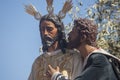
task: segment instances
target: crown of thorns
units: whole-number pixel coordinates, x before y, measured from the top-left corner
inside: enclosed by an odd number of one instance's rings
[[[33,16],[35,16],[33,17],[37,20],[41,20],[41,18],[42,16],[40,12],[37,12],[39,11],[35,8],[36,7],[31,4],[27,4],[29,5],[25,5],[25,11],[29,14]],[[67,12],[73,7],[72,4],[72,0],[66,0],[66,2],[65,2],[63,7],[62,10],[59,11],[58,15],[60,19],[63,19],[66,15]],[[47,10],[49,15],[52,15],[54,10],[54,7],[52,6],[53,4],[53,0],[46,0],[47,4]]]

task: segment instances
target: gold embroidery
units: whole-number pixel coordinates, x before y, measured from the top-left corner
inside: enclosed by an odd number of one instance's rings
[[[39,60],[38,63],[39,63],[38,66],[39,64],[38,71],[34,71],[37,72],[36,75],[36,79],[34,80],[49,80],[51,79],[46,76],[47,69],[48,71],[48,66],[49,64],[53,66],[55,68],[57,66],[59,66],[61,71],[59,72],[61,72],[65,75],[67,76],[67,74],[69,78],[71,78],[72,70],[72,63],[73,65],[72,60],[73,53],[68,53],[64,54],[62,52],[60,53],[56,54],[58,55],[51,56],[47,56],[47,58],[44,54],[40,56],[38,60]]]

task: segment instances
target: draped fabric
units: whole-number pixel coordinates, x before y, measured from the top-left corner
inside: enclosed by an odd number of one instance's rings
[[[120,61],[119,59],[103,50],[104,49],[100,49],[96,50],[89,54],[85,59],[82,66],[83,66],[82,69],[82,72],[78,75],[80,76],[78,76],[73,80],[118,80],[116,75],[115,74],[115,73],[111,64],[108,58],[106,57],[108,56],[113,58],[119,61]],[[53,80],[68,80],[70,79],[65,79],[64,75],[63,75],[59,73],[60,74],[57,74],[61,76],[57,76],[56,79]],[[81,69],[81,68],[77,68],[80,69]]]
[[[72,80],[76,77],[81,73],[81,69],[78,68],[81,68],[81,58],[79,53],[75,51],[71,50],[67,50],[65,54],[62,53],[61,50],[56,50],[58,51],[55,51],[51,53],[44,53],[37,58],[34,62],[32,66],[32,69],[29,77],[28,80],[52,80],[46,76],[46,73],[48,69],[48,65],[50,64],[54,69],[57,65],[58,66],[60,67],[60,72],[65,76]]]
[[[117,80],[117,79],[113,70],[112,66],[107,58],[104,54],[97,53],[95,54],[91,54],[88,59],[87,62],[87,63],[84,68],[82,74],[75,79],[76,80]]]

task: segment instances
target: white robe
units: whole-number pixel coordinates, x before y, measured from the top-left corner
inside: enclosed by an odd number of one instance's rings
[[[67,77],[72,80],[80,74],[82,69],[81,70],[82,64],[81,66],[82,59],[80,55],[81,54],[76,51],[70,50],[66,50],[66,53],[64,54],[60,51],[62,50],[58,50],[50,53],[44,53],[37,58],[34,62],[32,66],[32,69],[29,77],[28,80],[51,80],[50,78],[46,77],[46,72],[48,71],[48,67],[49,63],[54,69],[56,66],[59,66],[61,71],[60,72]]]

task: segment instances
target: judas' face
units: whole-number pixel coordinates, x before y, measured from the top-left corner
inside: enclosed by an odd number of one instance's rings
[[[57,36],[57,33],[58,31],[54,24],[55,23],[50,22],[52,21],[47,21],[46,20],[42,21],[40,28],[41,26],[41,32],[43,40],[45,43],[45,45],[50,46],[54,43]]]
[[[72,49],[73,48],[77,48],[80,44],[80,38],[78,29],[75,27],[74,26],[72,30],[69,34],[69,38],[68,36],[69,43],[68,44],[68,48]]]

